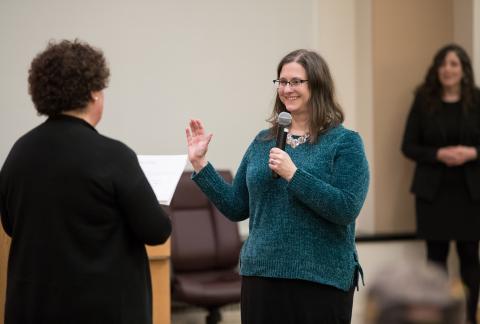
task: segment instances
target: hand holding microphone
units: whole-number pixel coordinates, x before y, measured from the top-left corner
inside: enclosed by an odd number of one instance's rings
[[[290,157],[285,151],[286,139],[289,131],[288,127],[291,125],[292,119],[291,114],[287,112],[281,112],[278,117],[277,121],[279,126],[278,128],[276,142],[276,147],[271,149],[269,157],[269,166],[272,171],[272,177],[277,178],[282,177],[288,181],[292,178],[297,168],[293,162]]]

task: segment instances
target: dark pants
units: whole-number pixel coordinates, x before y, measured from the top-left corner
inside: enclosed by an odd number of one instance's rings
[[[456,247],[460,263],[460,272],[462,280],[467,289],[467,319],[472,323],[477,324],[476,316],[478,300],[480,279],[479,246],[479,241],[456,241]],[[449,241],[439,241],[427,240],[427,256],[429,260],[438,264],[447,271],[447,261],[449,250]]]
[[[241,303],[241,324],[267,324],[271,323],[280,324],[323,324],[350,323],[352,311],[354,288],[347,292],[334,287],[313,282],[298,280],[243,276],[242,280]]]

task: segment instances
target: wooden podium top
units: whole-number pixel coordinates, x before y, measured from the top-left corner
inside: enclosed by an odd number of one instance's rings
[[[171,247],[170,239],[168,239],[165,243],[161,245],[151,246],[146,246],[147,253],[149,257],[150,260],[157,260],[166,259],[170,258],[170,245]]]

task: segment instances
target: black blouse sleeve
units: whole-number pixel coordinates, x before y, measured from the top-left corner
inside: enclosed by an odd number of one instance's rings
[[[0,217],[2,226],[5,232],[8,236],[12,236],[12,225],[10,220],[8,217],[6,210],[5,202],[6,198],[6,179],[5,170],[6,166],[8,163],[8,156],[7,159],[4,164],[2,168],[0,170]]]
[[[136,237],[149,245],[162,244],[167,240],[171,232],[171,224],[168,216],[161,207],[139,164],[136,154],[128,148],[128,152],[123,156],[122,161],[117,164],[117,174],[114,183],[119,205],[129,224]]]
[[[474,92],[474,109],[475,109],[480,112],[480,88],[476,88]],[[480,162],[480,144],[474,145],[475,148],[477,153],[477,157],[475,160],[476,163]],[[477,124],[480,129],[480,119],[477,119]]]
[[[2,202],[2,197],[0,193],[0,215],[2,226],[6,234],[10,236],[12,235],[12,228],[11,224],[3,207]]]
[[[402,153],[408,158],[417,162],[430,163],[437,163],[439,162],[436,157],[438,148],[427,145],[423,142],[423,127],[426,126],[422,124],[423,106],[421,96],[417,95],[410,110],[407,120],[402,145]]]

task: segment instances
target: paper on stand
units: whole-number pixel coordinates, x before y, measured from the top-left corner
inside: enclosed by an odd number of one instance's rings
[[[169,206],[181,175],[186,165],[187,155],[138,155],[138,159],[141,167],[147,178],[160,204]]]

